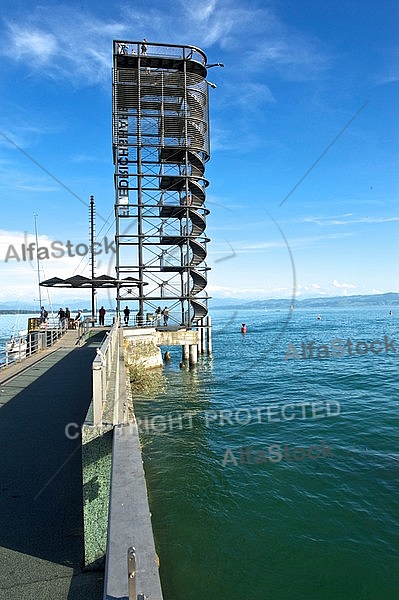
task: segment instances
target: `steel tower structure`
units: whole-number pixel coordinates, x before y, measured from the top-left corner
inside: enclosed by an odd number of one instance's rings
[[[209,241],[205,234],[206,218],[209,212],[205,206],[207,181],[204,176],[206,162],[210,158],[207,67],[206,54],[196,47],[148,43],[144,42],[113,41],[113,156],[115,168],[116,274],[117,281],[130,276],[139,281],[135,289],[117,288],[117,303],[119,312],[121,302],[136,300],[138,324],[144,324],[147,313],[153,313],[158,304],[168,305],[172,322],[192,329],[207,313],[207,295],[205,288],[207,283],[206,246]]]

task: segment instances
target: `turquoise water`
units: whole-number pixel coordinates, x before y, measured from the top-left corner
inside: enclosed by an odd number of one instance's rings
[[[141,439],[165,600],[194,600],[213,599],[262,600],[276,598],[280,600],[386,600],[396,597],[399,586],[398,401],[397,380],[399,348],[398,315],[388,316],[389,306],[376,309],[324,310],[320,322],[312,310],[241,312],[214,310],[213,358],[203,357],[195,370],[179,370],[180,348],[171,348],[172,362],[164,369],[165,391],[154,396],[135,400],[136,414],[140,420]],[[385,340],[395,339],[396,353],[391,349],[360,355],[323,358],[284,360],[290,343],[300,352],[302,342],[328,345],[337,337],[355,343]],[[292,449],[323,445],[330,450],[322,456],[295,461]],[[271,462],[269,445],[280,445],[282,460]],[[240,334],[241,321],[247,322],[247,335]],[[244,450],[252,446],[249,465]],[[229,462],[222,464],[229,448]]]

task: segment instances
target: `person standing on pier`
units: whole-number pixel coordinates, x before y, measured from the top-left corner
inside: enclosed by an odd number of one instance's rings
[[[41,307],[40,318],[40,324],[44,324],[43,325],[47,322],[48,312],[45,308],[44,306]]]
[[[128,306],[126,306],[123,312],[124,312],[124,325],[128,326],[129,318],[130,314],[130,310]]]
[[[65,310],[65,315],[66,325],[68,329],[72,327],[71,322],[71,315],[70,310],[67,306]]]
[[[63,325],[63,323],[65,319],[65,312],[61,306],[57,314],[57,315],[59,318],[60,325]]]
[[[158,306],[155,312],[156,320],[156,325],[159,326],[161,325],[161,320],[162,310],[160,306]]]
[[[168,307],[165,306],[164,310],[162,312],[164,324],[164,326],[167,326],[168,324],[169,315],[169,311]]]
[[[83,326],[84,320],[83,310],[79,309],[74,321],[74,323],[75,329],[79,329],[82,324]]]
[[[104,322],[106,311],[104,307],[102,305],[101,308],[99,310],[99,324],[100,326],[104,326]]]

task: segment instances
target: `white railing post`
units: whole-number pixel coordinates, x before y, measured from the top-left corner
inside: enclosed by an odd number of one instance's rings
[[[98,426],[101,424],[102,420],[102,369],[101,362],[94,361],[92,365],[93,383],[93,425]]]

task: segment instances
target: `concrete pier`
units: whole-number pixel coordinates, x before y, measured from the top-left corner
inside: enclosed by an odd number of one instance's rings
[[[83,560],[83,526],[81,440],[80,429],[91,400],[91,364],[105,332],[101,329],[81,347],[76,346],[76,331],[69,331],[52,348],[0,371],[0,422],[2,489],[0,496],[0,598],[15,600],[32,598],[66,600],[97,600],[102,597],[104,576],[102,572],[84,572],[81,568]]]
[[[155,349],[150,355],[154,357],[158,347],[158,355],[159,361],[157,364],[155,358],[153,364],[148,364],[148,360],[146,366],[158,366],[163,364],[160,348],[162,346],[180,345],[182,348],[182,364],[196,365],[198,358],[199,331],[195,330],[187,329],[183,327],[166,327],[164,328],[124,328],[123,331],[124,338],[127,344],[134,344],[134,340],[147,340],[147,344],[152,344]]]
[[[113,345],[111,369],[103,352],[107,327],[92,331],[92,336],[79,347],[76,343],[76,331],[70,331],[52,348],[0,372],[0,438],[2,442],[2,493],[0,499],[0,598],[15,600],[32,598],[66,600],[95,600],[128,597],[128,577],[127,550],[133,544],[136,548],[137,562],[136,589],[152,600],[163,600],[160,584],[139,441],[133,411],[130,383],[124,362],[123,343]],[[101,422],[93,422],[93,360],[104,363],[102,385],[106,383],[106,401],[99,411]],[[129,421],[114,428],[114,421]],[[121,332],[117,330],[117,336],[122,343]],[[83,563],[91,569],[82,569]],[[99,398],[105,397],[100,389]]]

